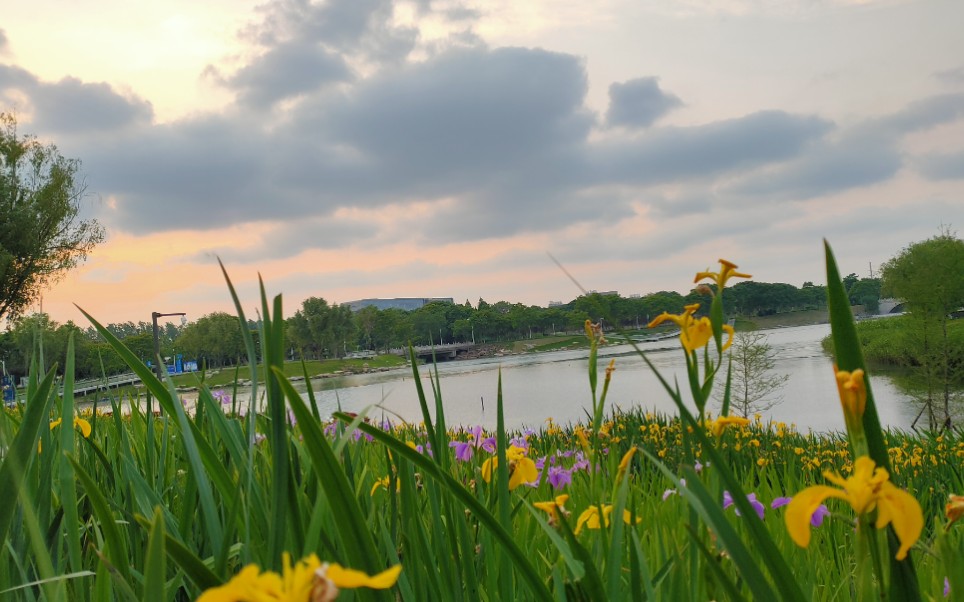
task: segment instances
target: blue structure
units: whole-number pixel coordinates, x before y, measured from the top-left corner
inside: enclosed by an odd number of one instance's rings
[[[5,374],[0,377],[0,384],[2,384],[2,391],[3,403],[7,405],[15,403],[16,399],[16,389],[15,389],[13,377]]]

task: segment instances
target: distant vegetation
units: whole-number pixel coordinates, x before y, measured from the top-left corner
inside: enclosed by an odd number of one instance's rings
[[[454,304],[434,301],[415,311],[367,307],[354,314],[346,307],[315,297],[306,299],[296,313],[286,320],[287,359],[320,359],[344,357],[349,352],[362,349],[382,351],[411,344],[420,345],[457,342],[495,343],[570,334],[581,335],[585,320],[602,321],[605,330],[645,328],[648,322],[663,312],[679,314],[687,304],[703,303],[699,316],[708,310],[709,296],[694,289],[686,295],[675,292],[662,291],[638,297],[623,297],[616,294],[589,293],[563,305],[547,308],[503,301]],[[14,319],[7,331],[0,333],[0,357],[4,357],[8,373],[26,375],[37,332],[42,334],[44,358],[49,366],[56,360],[63,367],[68,335],[75,331],[75,355],[77,379],[124,372],[127,367],[92,327],[83,329],[72,322],[58,324],[42,313]],[[176,353],[211,369],[237,365],[246,354],[237,317],[217,311],[183,326],[170,323],[160,325],[159,339],[162,357],[173,358]],[[800,289],[790,284],[745,281],[723,291],[732,317],[757,318],[795,311],[826,308],[826,288],[806,281]],[[136,355],[146,361],[153,356],[152,323],[143,321],[110,324],[106,327]],[[259,323],[248,319],[248,329],[256,333]]]

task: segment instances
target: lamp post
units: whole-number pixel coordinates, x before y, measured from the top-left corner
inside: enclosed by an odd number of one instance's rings
[[[152,312],[153,334],[154,357],[155,367],[155,374],[160,381],[162,378],[159,342],[157,318],[161,317],[170,316],[185,316],[185,312],[164,313]]]

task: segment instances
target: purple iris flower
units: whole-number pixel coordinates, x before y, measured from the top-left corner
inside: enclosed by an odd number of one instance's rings
[[[704,466],[701,462],[697,460],[694,465],[694,470],[697,474],[701,473],[704,467]]]
[[[944,597],[948,597],[950,593],[950,585],[949,580],[946,576],[944,582],[944,588],[943,593]]]
[[[755,493],[751,493],[747,495],[747,499],[750,503],[756,513],[761,520],[764,518],[765,507],[756,497]],[[724,491],[723,496],[723,508],[724,510],[735,504],[731,495],[728,491]],[[739,509],[735,510],[737,516],[741,516]]]
[[[325,425],[324,431],[325,436],[332,436],[336,433],[337,429],[337,422],[332,422],[326,426]]]
[[[549,469],[548,480],[553,489],[560,489],[571,483],[572,479],[572,470],[565,469],[560,466],[551,466]]]
[[[830,514],[828,508],[822,503],[814,512],[811,516],[810,523],[812,527],[819,527],[822,525],[824,518]],[[789,504],[793,497],[776,497],[771,503],[771,508],[776,509]]]
[[[471,460],[473,455],[473,445],[467,442],[451,441],[448,446],[455,448],[455,456],[458,461],[467,462]]]
[[[670,496],[679,494],[676,489],[666,489],[662,495],[662,500],[665,502]],[[680,479],[680,485],[684,487],[686,486],[686,479]]]
[[[527,440],[523,437],[517,437],[510,440],[509,445],[524,449],[528,449],[529,445]]]
[[[542,471],[545,466],[546,460],[547,460],[546,456],[544,456],[534,461],[537,470]],[[550,463],[551,465],[551,460]]]
[[[484,439],[480,445],[482,449],[489,453],[495,453],[497,446],[496,441],[494,437],[489,437]]]
[[[588,470],[590,466],[589,462],[584,456],[583,452],[576,452],[576,462],[572,465],[572,470]]]

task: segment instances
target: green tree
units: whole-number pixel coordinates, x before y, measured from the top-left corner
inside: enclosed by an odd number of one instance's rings
[[[917,326],[914,330],[919,347],[920,368],[926,388],[925,406],[922,410],[928,412],[929,426],[935,429],[939,421],[935,413],[936,395],[939,389],[943,404],[943,423],[948,427],[951,421],[950,404],[952,384],[956,378],[955,372],[964,368],[951,362],[952,349],[948,334],[948,324],[952,313],[964,305],[964,242],[946,228],[938,236],[910,245],[881,266],[882,294],[902,300]]]
[[[342,357],[347,351],[349,340],[354,344],[356,333],[356,323],[350,309],[346,306],[330,305],[322,298],[312,297],[303,301],[301,310],[287,320],[287,336],[292,346],[300,351],[302,356],[315,358],[330,357]]]
[[[78,180],[79,161],[62,157],[55,146],[41,144],[33,137],[17,135],[16,120],[11,115],[0,113],[0,317],[18,315],[39,295],[43,288],[85,259],[92,248],[104,239],[103,228],[94,220],[79,220],[78,215],[85,187]]]
[[[175,342],[177,350],[188,358],[196,359],[200,366],[214,368],[235,364],[245,358],[246,350],[239,321],[236,317],[224,312],[215,312],[185,326]],[[153,351],[151,351],[148,357],[152,357]]]
[[[848,295],[851,305],[863,305],[865,313],[874,314],[878,313],[881,287],[880,279],[874,278],[863,278],[852,285],[848,291]]]
[[[766,335],[751,331],[737,333],[730,349],[730,357],[732,370],[731,393],[731,407],[739,415],[747,417],[754,413],[768,410],[782,401],[782,397],[776,393],[789,379],[788,375],[773,372],[776,363],[774,351],[768,343]]]

